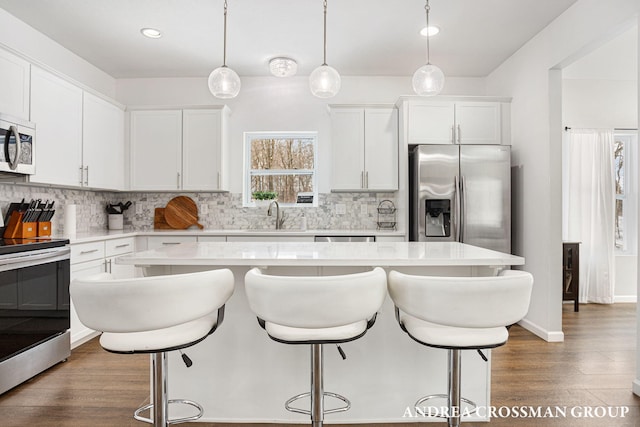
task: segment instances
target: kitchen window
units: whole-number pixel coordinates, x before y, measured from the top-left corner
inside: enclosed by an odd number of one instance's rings
[[[635,197],[637,189],[637,170],[632,166],[637,164],[637,131],[630,132],[616,131],[614,138],[614,161],[615,203],[615,242],[616,252],[622,254],[635,254],[637,249],[637,198]]]
[[[245,144],[244,148],[245,152],[243,198],[243,206],[255,206],[252,195],[256,192],[276,192],[279,204],[286,206],[317,206],[317,191],[316,176],[317,154],[317,132],[245,132],[244,136]]]

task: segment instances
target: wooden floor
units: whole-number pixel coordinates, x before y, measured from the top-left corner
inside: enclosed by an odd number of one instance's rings
[[[505,407],[526,406],[548,408],[567,407],[567,416],[555,418],[492,417],[491,423],[464,423],[465,426],[519,426],[523,427],[566,426],[640,426],[640,399],[631,393],[631,384],[635,376],[636,326],[636,304],[599,305],[582,305],[580,313],[574,313],[571,305],[564,305],[563,321],[565,334],[565,343],[546,343],[518,326],[512,327],[508,344],[493,351],[492,382],[492,403],[496,408]],[[0,396],[0,426],[7,427],[65,426],[76,427],[111,426],[142,426],[147,425],[132,419],[132,411],[149,400],[148,357],[144,355],[114,355],[101,350],[95,339],[73,351],[69,360],[52,368],[29,381]],[[630,411],[625,418],[597,418],[571,417],[571,408],[604,407],[627,406]],[[197,427],[253,427],[257,425],[192,423]],[[401,426],[406,424],[375,424],[376,427]]]

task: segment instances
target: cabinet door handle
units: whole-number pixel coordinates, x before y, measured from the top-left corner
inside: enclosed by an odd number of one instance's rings
[[[81,255],[86,254],[93,253],[98,251],[98,249],[94,249],[90,250],[82,251],[80,253]]]
[[[180,172],[177,172],[177,189],[180,189],[180,179],[181,175]]]
[[[361,188],[364,188],[364,171],[361,171],[361,175],[360,179],[361,183]]]
[[[456,136],[455,127],[453,124],[451,127],[451,140],[454,145],[456,142]]]
[[[369,189],[368,178],[368,171],[366,171],[365,174],[365,188]]]
[[[114,247],[117,249],[122,248],[130,246],[130,244],[121,244]]]
[[[80,173],[80,186],[83,186],[84,184],[84,167],[82,166],[79,167]]]
[[[221,177],[220,172],[217,172],[217,189],[220,190],[221,188]]]
[[[162,242],[162,245],[176,245],[180,244],[180,242]]]
[[[459,145],[461,142],[461,128],[459,124],[457,126],[457,141]]]

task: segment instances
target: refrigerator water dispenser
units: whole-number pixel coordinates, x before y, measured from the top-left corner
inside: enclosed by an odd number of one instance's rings
[[[426,237],[448,237],[452,234],[450,232],[451,210],[451,199],[427,199],[425,202],[425,233]]]

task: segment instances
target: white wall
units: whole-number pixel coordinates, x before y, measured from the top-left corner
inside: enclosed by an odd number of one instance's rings
[[[638,116],[637,81],[607,80],[563,79],[562,83],[563,87],[562,92],[563,105],[562,112],[563,117],[562,121],[567,126],[575,128],[637,128]]]
[[[220,100],[213,97],[208,90],[206,78],[138,79],[118,79],[117,84],[116,99],[127,106],[150,106],[228,105],[231,109],[230,122],[230,192],[237,193],[242,192],[243,131],[318,131],[319,192],[325,193],[330,191],[329,169],[331,162],[329,104],[394,104],[399,96],[412,93],[410,77],[361,77],[343,76],[341,92],[335,97],[328,100],[316,98],[310,93],[306,76],[285,79],[273,77],[242,77],[242,88],[238,97],[230,100]],[[484,95],[484,78],[449,78],[444,93],[460,95]]]
[[[111,98],[115,97],[115,79],[38,31],[8,13],[4,9],[0,9],[0,46],[22,56],[31,62],[50,70],[54,70],[68,77],[76,82]]]
[[[514,199],[514,251],[526,259],[525,269],[534,274],[535,282],[530,310],[522,325],[548,341],[562,341],[561,292],[561,222],[562,202],[561,187],[561,143],[562,135],[561,104],[561,73],[556,71],[592,50],[597,45],[635,24],[640,5],[637,0],[616,0],[614,6],[609,2],[590,0],[579,0],[487,77],[487,93],[513,97],[511,109],[513,155],[511,164],[515,166],[515,182],[518,195]]]

